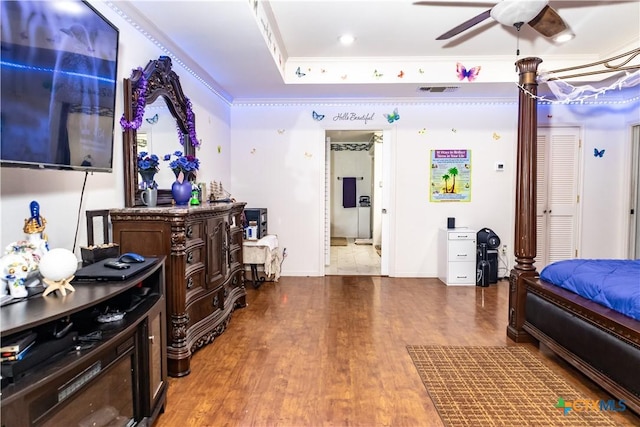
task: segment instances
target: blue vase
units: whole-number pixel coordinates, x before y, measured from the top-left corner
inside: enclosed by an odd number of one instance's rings
[[[139,172],[142,178],[139,184],[140,189],[144,190],[149,189],[157,188],[157,183],[156,185],[154,178],[157,170],[140,170]]]
[[[176,180],[172,185],[172,196],[176,204],[181,206],[188,205],[189,201],[191,197],[192,189],[192,185],[190,181],[184,179],[182,183]]]

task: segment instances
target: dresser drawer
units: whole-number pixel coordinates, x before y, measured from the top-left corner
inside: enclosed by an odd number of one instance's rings
[[[205,287],[205,272],[204,267],[187,273],[185,280],[184,285],[186,289],[186,298],[188,302],[192,298],[196,295],[203,291]]]
[[[448,232],[448,240],[473,240],[473,244],[475,245],[476,233],[472,231],[464,232],[465,231],[461,231],[457,232]]]
[[[187,248],[185,256],[186,267],[188,271],[190,266],[194,266],[204,263],[204,254],[205,248],[204,243],[200,245],[191,247],[192,248]]]
[[[203,240],[204,238],[204,223],[200,221],[195,222],[190,222],[186,223],[185,228],[185,233],[187,241],[192,240],[198,240],[196,239]]]
[[[475,261],[471,262],[453,262],[449,264],[449,268],[447,280],[447,283],[454,284],[475,284],[476,280],[476,265]]]
[[[471,261],[475,262],[476,258],[476,246],[474,241],[464,240],[451,240],[448,244],[448,258],[449,262],[467,261]]]

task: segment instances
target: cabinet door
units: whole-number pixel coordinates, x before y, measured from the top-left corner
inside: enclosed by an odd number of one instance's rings
[[[163,409],[158,405],[164,405],[164,399],[159,399],[165,394],[167,386],[166,345],[164,338],[166,335],[166,321],[164,317],[164,311],[163,306],[165,303],[163,298],[158,306],[149,313],[147,330],[147,334],[149,353],[148,385],[149,401],[150,405],[148,414],[154,418],[158,415],[156,414]]]
[[[206,279],[208,289],[214,289],[221,285],[227,275],[227,249],[229,245],[227,238],[226,222],[224,216],[209,218],[206,223],[207,245],[207,268],[206,266],[207,275]]]

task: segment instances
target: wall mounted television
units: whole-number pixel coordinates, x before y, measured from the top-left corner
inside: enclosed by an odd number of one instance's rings
[[[1,2],[0,137],[0,165],[7,166],[112,172],[119,30],[89,4],[83,0],[29,1],[3,1]]]

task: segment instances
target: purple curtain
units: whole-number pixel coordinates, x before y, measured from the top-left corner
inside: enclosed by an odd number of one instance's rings
[[[343,184],[343,208],[351,208],[356,207],[356,177],[346,177],[342,178]]]

